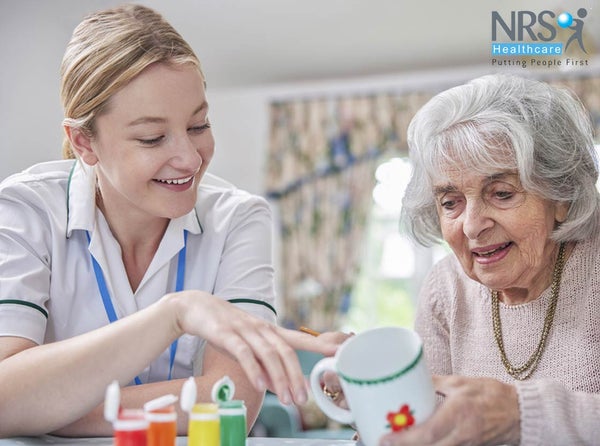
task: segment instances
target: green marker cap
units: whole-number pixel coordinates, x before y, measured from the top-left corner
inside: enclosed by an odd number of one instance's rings
[[[235,383],[227,376],[225,376],[213,384],[211,395],[212,401],[216,403],[220,403],[232,400],[235,392]]]

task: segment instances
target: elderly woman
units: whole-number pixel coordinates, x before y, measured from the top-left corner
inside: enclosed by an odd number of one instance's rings
[[[403,218],[415,240],[426,245],[443,239],[453,252],[433,268],[422,289],[415,328],[424,340],[426,357],[438,392],[445,397],[434,415],[423,424],[383,438],[383,445],[429,444],[444,445],[473,444],[571,445],[596,444],[600,441],[600,235],[600,200],[596,185],[598,170],[589,117],[578,101],[567,92],[542,82],[499,75],[483,77],[433,97],[415,116],[408,130],[410,156],[415,169],[403,201]]]

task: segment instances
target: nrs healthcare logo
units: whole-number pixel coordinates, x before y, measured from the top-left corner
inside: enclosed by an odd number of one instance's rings
[[[557,14],[549,9],[538,12],[526,10],[514,11],[503,15],[497,11],[491,11],[491,55],[495,57],[502,56],[561,56],[572,46],[578,46],[580,50],[587,54],[583,39],[583,30],[588,12],[585,8],[579,8],[574,13],[564,12]],[[565,43],[564,30],[568,30],[568,36]],[[561,39],[557,38],[560,31]]]

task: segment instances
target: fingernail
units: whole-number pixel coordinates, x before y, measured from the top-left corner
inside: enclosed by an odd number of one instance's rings
[[[308,397],[307,393],[305,389],[302,389],[296,393],[296,402],[301,405],[305,404],[307,402],[308,398]]]
[[[285,405],[289,405],[291,402],[291,396],[288,390],[286,389],[285,391],[281,393],[279,398],[280,398],[281,403]]]

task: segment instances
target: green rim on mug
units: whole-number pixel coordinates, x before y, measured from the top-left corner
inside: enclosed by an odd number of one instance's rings
[[[379,378],[371,379],[363,379],[353,378],[343,374],[338,369],[337,373],[343,380],[349,383],[361,385],[371,385],[384,383],[395,379],[405,374],[415,367],[418,363],[422,356],[423,352],[423,348],[421,347],[415,359],[403,369],[391,375]]]

